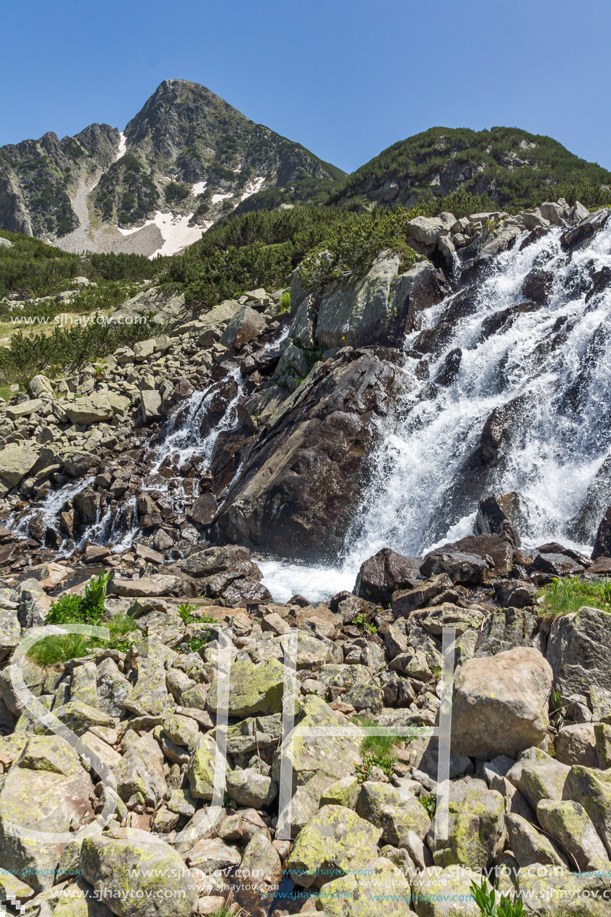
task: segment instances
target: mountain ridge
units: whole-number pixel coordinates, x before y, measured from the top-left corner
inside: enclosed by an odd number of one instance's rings
[[[375,203],[400,204],[406,206],[429,205],[437,199],[461,191],[474,195],[486,195],[493,205],[518,209],[557,198],[575,186],[585,185],[580,198],[607,191],[611,185],[611,172],[572,153],[550,136],[531,133],[520,128],[499,126],[479,131],[438,126],[411,136],[386,148],[346,178],[342,186],[332,197],[333,203],[351,207]],[[608,202],[602,199],[588,202],[602,204]]]
[[[49,240],[70,251],[87,250],[170,254],[200,237],[203,232],[250,196],[266,188],[281,189],[292,182],[306,180],[305,196],[328,190],[346,173],[319,159],[304,147],[254,122],[205,87],[189,81],[165,80],[123,130],[94,123],[75,136],[59,139],[51,131],[38,140],[30,140],[0,148],[0,227]]]

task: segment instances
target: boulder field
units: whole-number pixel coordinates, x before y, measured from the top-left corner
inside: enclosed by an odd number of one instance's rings
[[[231,913],[261,917],[313,912],[333,917],[478,915],[470,884],[486,876],[500,893],[523,898],[525,913],[545,917],[597,917],[608,914],[611,895],[611,655],[605,585],[611,566],[611,524],[605,464],[571,525],[596,537],[591,557],[556,540],[525,547],[522,495],[493,486],[530,404],[513,401],[486,414],[470,461],[458,468],[455,491],[472,509],[472,533],[428,541],[437,547],[417,557],[396,551],[391,539],[362,563],[353,588],[314,602],[300,594],[277,603],[265,583],[258,551],[311,562],[336,561],[373,478],[372,460],[388,420],[444,392],[460,370],[462,352],[434,364],[452,326],[477,312],[476,287],[511,247],[534,245],[552,233],[569,264],[604,230],[607,216],[561,202],[520,214],[476,214],[458,221],[450,214],[412,220],[409,239],[420,258],[404,272],[396,255],[380,253],[365,276],[345,279],[321,294],[303,288],[296,270],[288,309],[281,291],[253,290],[195,316],[174,296],[150,337],[58,379],[36,376],[25,391],[0,404],[0,896],[12,909],[47,917],[185,917]],[[519,316],[535,314],[549,295],[551,281],[537,265],[522,286],[520,309],[486,318],[485,341]],[[111,635],[62,637],[58,622],[41,650],[21,645],[58,611],[70,620],[110,627]],[[599,599],[550,612],[541,592],[584,583]],[[603,291],[610,277],[589,274],[582,276],[584,302]],[[122,316],[148,313],[151,293],[120,306]],[[568,326],[554,326],[540,359],[562,345]],[[587,371],[567,395],[567,406],[577,404],[589,382]]]

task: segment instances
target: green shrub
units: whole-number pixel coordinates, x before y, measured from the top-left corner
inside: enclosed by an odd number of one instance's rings
[[[357,276],[364,274],[370,267],[377,255],[383,250],[399,253],[401,257],[400,270],[406,270],[415,263],[416,254],[406,241],[407,223],[417,215],[417,211],[398,208],[392,210],[379,208],[370,213],[344,214],[344,218],[331,228],[318,251],[308,256],[301,265],[299,271],[300,280],[305,289],[321,293],[333,282],[344,278],[347,274]]]
[[[119,347],[151,336],[151,330],[147,321],[137,324],[98,322],[95,315],[90,323],[66,328],[54,327],[52,334],[39,333],[27,336],[20,331],[13,334],[8,347],[0,350],[0,383],[27,383],[32,376],[40,372],[50,375],[57,373],[68,364],[77,364],[98,359],[111,353]]]
[[[99,624],[103,619],[105,612],[105,604],[108,583],[111,577],[111,572],[102,572],[96,577],[91,579],[87,585],[83,596],[70,593],[63,594],[57,601],[52,603],[50,610],[45,620],[45,624],[60,624],[74,622],[88,624]]]
[[[290,291],[286,291],[282,293],[279,302],[279,310],[282,314],[290,311],[291,302]]]
[[[471,885],[471,893],[480,910],[482,917],[521,917],[524,913],[524,906],[521,898],[512,898],[508,895],[502,895],[497,905],[496,901],[496,893],[494,889],[490,887],[484,878],[479,886],[473,881]]]

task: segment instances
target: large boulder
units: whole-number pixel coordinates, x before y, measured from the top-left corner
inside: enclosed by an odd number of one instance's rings
[[[335,284],[325,293],[319,306],[315,332],[315,343],[323,348],[377,344],[401,346],[406,334],[413,330],[415,314],[441,300],[439,283],[433,266],[425,262],[417,264],[406,273],[397,277],[400,260],[400,255],[382,252],[376,259],[364,277]]]
[[[257,338],[266,329],[266,322],[263,316],[247,305],[243,305],[234,315],[221,337],[221,343],[227,347],[239,350],[247,343]]]
[[[408,848],[410,844],[410,834],[414,834],[423,841],[431,827],[431,821],[423,806],[416,797],[411,796],[406,798],[395,788],[386,783],[366,781],[362,786],[358,799],[356,810],[363,818],[382,829],[382,838],[384,842],[395,846]]]
[[[541,800],[537,807],[537,817],[540,824],[549,836],[554,838],[580,870],[591,870],[609,867],[609,862],[606,851],[593,823],[582,805],[574,801],[568,800],[557,801],[549,800]]]
[[[464,782],[458,782],[451,785],[448,816],[449,820],[448,834],[447,838],[438,837],[434,830],[429,833],[428,842],[435,864],[443,867],[457,865],[472,869],[484,869],[491,865],[503,848],[505,840],[505,805],[503,796],[497,791],[488,789],[485,785],[467,778]]]
[[[58,736],[33,736],[27,742],[19,758],[4,778],[0,792],[0,848],[2,852],[2,866],[9,872],[22,878],[37,892],[53,885],[55,870],[62,852],[69,840],[71,831],[75,831],[93,818],[91,803],[93,787],[87,772],[82,768],[77,754],[65,740]]]
[[[207,697],[208,708],[215,714],[222,710],[224,695],[228,685],[228,716],[242,718],[252,716],[258,713],[272,714],[281,711],[284,690],[285,666],[274,658],[256,665],[247,660],[237,660],[233,663],[229,674],[214,682]]]
[[[553,670],[555,688],[565,697],[575,694],[588,693],[591,686],[611,690],[611,646],[608,640],[608,614],[598,609],[583,607],[579,611],[560,616],[553,623],[548,640],[547,651],[547,659]]]
[[[611,770],[601,771],[597,769],[574,765],[568,773],[563,789],[563,798],[579,803],[583,807],[594,825],[605,846],[607,852],[611,857]]]
[[[332,709],[319,697],[311,695],[304,700],[301,713],[294,729],[285,736],[273,762],[272,778],[280,784],[283,763],[290,768],[291,780],[291,790],[294,795],[291,813],[293,821],[293,834],[301,816],[304,824],[315,814],[324,791],[340,779],[355,774],[355,767],[361,760],[362,731],[340,712]],[[319,734],[314,736],[300,734],[300,730],[319,729]]]
[[[371,474],[370,457],[380,435],[378,420],[389,412],[407,383],[391,351],[374,348],[363,353],[344,350],[335,360],[319,365],[270,418],[270,427],[258,440],[253,450],[246,453],[216,524],[220,534],[226,541],[251,544],[263,550],[313,561],[327,561],[338,554],[353,518],[354,508]]]
[[[467,660],[457,671],[454,688],[452,730],[452,746],[457,753],[486,759],[503,753],[513,758],[530,746],[537,745],[546,737],[548,725],[547,707],[552,684],[552,670],[539,651],[529,647],[520,647],[489,657],[478,657]]]
[[[0,450],[0,492],[5,491],[15,486],[33,469],[37,462],[40,454],[40,448],[29,442],[9,443]]]
[[[356,595],[368,601],[386,606],[390,603],[393,593],[398,590],[412,588],[420,577],[420,559],[407,557],[387,548],[383,548],[374,555],[363,562],[360,568],[354,591]]]
[[[321,808],[307,826],[302,829],[297,838],[287,864],[287,870],[296,884],[307,888],[312,886],[319,887],[326,883],[364,868],[377,857],[379,841],[382,831],[352,811],[342,806],[328,805]]]
[[[102,835],[85,838],[82,845],[80,864],[84,877],[94,888],[100,900],[118,917],[184,917],[190,917],[197,910],[198,894],[194,879],[177,852],[157,836],[139,830],[114,829],[115,836]]]
[[[484,558],[475,554],[448,549],[452,546],[447,546],[427,554],[421,566],[421,571],[424,576],[428,577],[440,574],[446,574],[454,584],[458,584],[466,586],[477,586],[483,584],[491,564]]]
[[[85,396],[65,405],[65,411],[72,424],[87,425],[110,420],[116,415],[123,414],[130,404],[129,398],[110,391],[100,391],[88,396]]]

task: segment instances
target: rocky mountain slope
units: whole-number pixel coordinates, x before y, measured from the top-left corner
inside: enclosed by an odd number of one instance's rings
[[[104,125],[91,125],[75,137],[60,140],[50,132],[39,141],[28,141],[0,148],[0,228],[56,241],[66,250],[78,252],[84,250],[172,254],[199,238],[204,230],[258,193],[273,188],[278,202],[308,199],[331,189],[344,173],[295,143],[252,121],[203,86],[182,80],[166,80],[122,132]]]
[[[583,201],[586,192],[607,196],[611,193],[611,173],[596,164],[580,159],[550,137],[532,134],[516,128],[496,127],[481,131],[436,127],[392,145],[349,176],[341,188],[332,198],[335,203],[352,207],[376,203],[412,206],[461,191],[474,195],[484,195],[497,207],[517,208],[531,206],[567,193],[571,187]],[[593,198],[592,203],[605,203]]]

